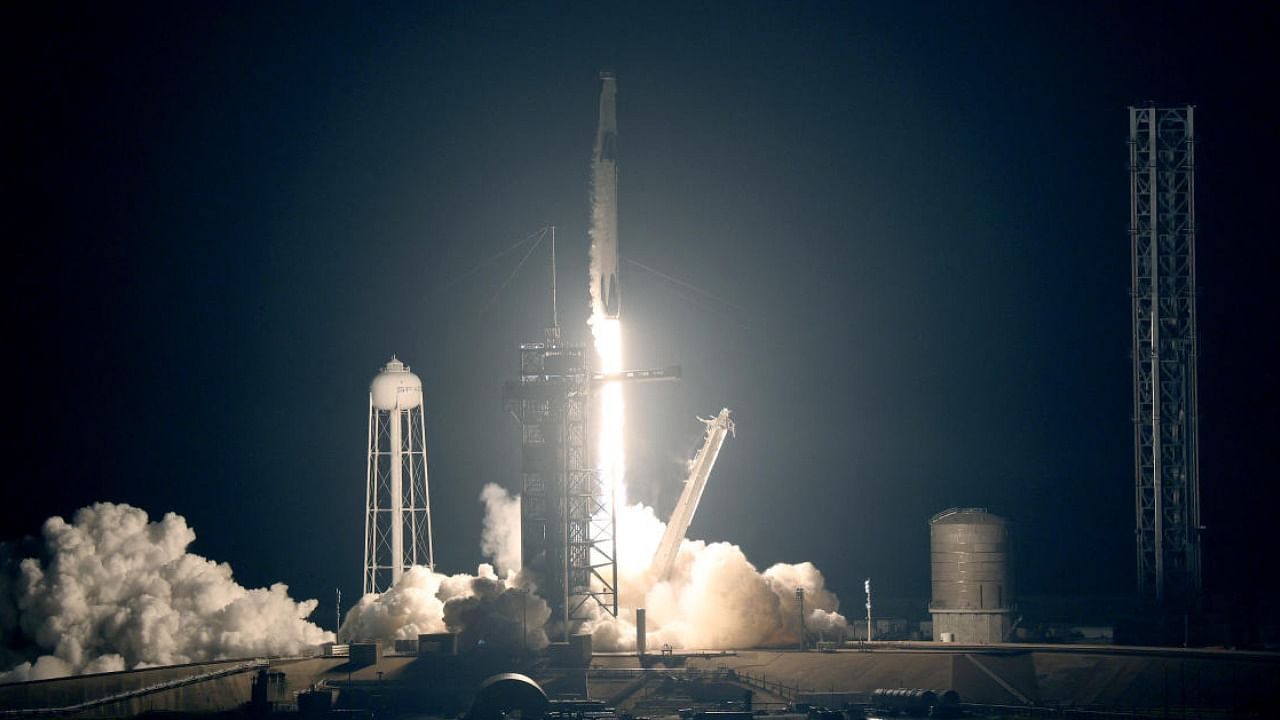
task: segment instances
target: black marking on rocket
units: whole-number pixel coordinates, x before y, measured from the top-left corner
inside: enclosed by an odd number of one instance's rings
[[[620,295],[616,275],[609,274],[602,277],[601,282],[601,298],[603,299],[605,312],[608,317],[615,318],[618,316],[620,308]]]
[[[597,186],[593,188],[593,204],[605,200],[604,207],[596,208],[609,216],[596,219],[602,221],[599,236],[593,235],[593,242],[599,244],[594,251],[594,257],[599,264],[599,274],[598,286],[593,294],[598,297],[607,318],[615,319],[619,317],[620,303],[620,289],[618,277],[617,218],[616,195],[617,136],[614,99],[614,73],[605,69],[600,75],[602,82],[600,101],[600,112],[593,158],[593,179]]]

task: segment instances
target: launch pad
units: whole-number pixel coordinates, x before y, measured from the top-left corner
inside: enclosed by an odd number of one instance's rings
[[[0,716],[130,717],[148,713],[250,716],[256,699],[263,714],[297,717],[312,694],[319,693],[335,709],[346,712],[376,712],[379,717],[457,717],[466,712],[485,679],[504,672],[523,672],[551,695],[595,705],[594,718],[610,720],[624,713],[637,717],[685,717],[686,713],[739,709],[750,691],[756,715],[803,718],[810,709],[834,708],[847,720],[869,716],[877,689],[905,687],[956,691],[967,717],[1171,717],[1267,717],[1280,664],[1274,653],[1122,647],[1023,646],[1014,648],[887,644],[863,651],[809,652],[762,650],[674,658],[666,663],[644,667],[634,654],[595,655],[585,666],[571,667],[516,663],[491,657],[391,655],[377,657],[371,664],[354,664],[347,658],[287,658],[225,661],[144,669],[0,686]]]

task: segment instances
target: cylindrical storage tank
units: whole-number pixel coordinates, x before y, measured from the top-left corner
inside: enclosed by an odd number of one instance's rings
[[[416,564],[434,568],[434,550],[432,541],[422,380],[394,355],[371,382],[369,388],[368,462],[367,466],[363,593],[381,593],[398,584],[405,573]]]
[[[423,401],[422,380],[394,355],[370,384],[370,397],[373,407],[381,411],[406,410],[418,407]]]
[[[642,657],[647,651],[646,625],[646,608],[636,608],[636,640],[637,654]]]
[[[955,508],[935,515],[930,522],[932,569],[932,608],[947,609],[1006,609],[1010,598],[1008,525],[1004,519],[988,512],[983,508]]]
[[[931,690],[916,688],[875,689],[872,694],[872,706],[878,709],[906,714],[914,716],[922,716],[928,714],[930,710],[938,701],[937,695]]]
[[[1012,605],[1009,529],[1007,521],[983,508],[953,508],[937,514],[930,521],[932,580],[932,598],[930,610],[934,617],[935,639],[954,634],[955,643],[986,643],[1003,642]]]
[[[930,717],[937,718],[944,718],[959,717],[963,714],[959,706],[960,702],[960,697],[958,691],[951,689],[943,692],[938,695],[937,704],[931,708]]]

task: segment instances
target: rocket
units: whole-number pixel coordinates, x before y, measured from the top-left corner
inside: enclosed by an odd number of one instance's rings
[[[621,294],[618,279],[617,185],[616,147],[617,137],[616,112],[616,78],[613,72],[607,70],[600,73],[602,84],[599,108],[599,121],[592,162],[592,279],[596,286],[592,288],[592,295],[607,318],[616,319],[619,315]]]

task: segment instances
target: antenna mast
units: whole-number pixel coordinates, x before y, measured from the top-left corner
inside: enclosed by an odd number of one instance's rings
[[[550,226],[551,238],[551,269],[552,291],[552,307],[553,321],[552,326],[558,328],[557,287],[556,246],[555,234],[556,226]]]

